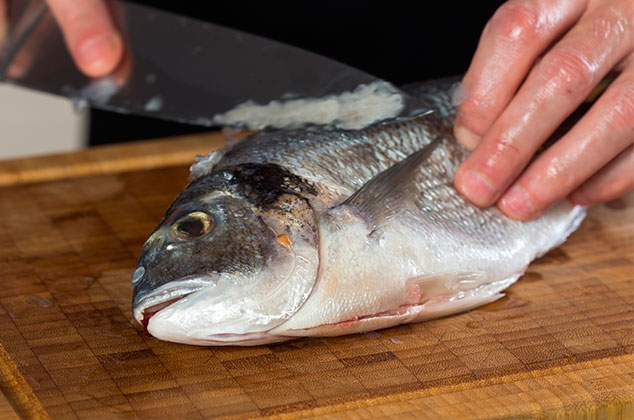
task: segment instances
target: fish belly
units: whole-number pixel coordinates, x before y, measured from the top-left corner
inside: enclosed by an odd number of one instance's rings
[[[396,217],[387,225],[375,230],[370,230],[362,219],[344,223],[323,222],[320,227],[320,251],[322,264],[315,289],[303,307],[288,321],[272,333],[288,336],[336,336],[380,329],[400,324],[432,319],[469,310],[493,301],[503,296],[502,292],[522,275],[531,261],[564,241],[583,219],[585,212],[584,208],[562,202],[538,219],[527,223],[510,223],[502,238],[495,243],[485,236],[494,234],[484,227],[479,235],[466,235],[451,230],[422,216],[413,217],[406,213]]]

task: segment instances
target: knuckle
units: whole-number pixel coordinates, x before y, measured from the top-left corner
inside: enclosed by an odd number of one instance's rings
[[[627,13],[625,13],[620,8],[612,6],[603,8],[593,20],[592,35],[600,42],[607,40],[611,40],[618,42],[624,39],[630,28],[630,20]],[[631,15],[632,11],[628,13]]]
[[[537,9],[531,3],[525,2],[508,2],[501,6],[492,17],[489,23],[489,30],[497,37],[502,37],[509,40],[518,41],[526,41],[533,38],[537,33],[537,27],[539,23],[539,14]]]
[[[629,80],[623,88],[624,89],[617,89],[617,96],[613,99],[612,114],[612,122],[615,128],[619,128],[630,129],[634,128],[634,81]],[[634,138],[629,139],[634,143]]]
[[[490,127],[493,122],[503,110],[504,106],[510,101],[512,92],[502,90],[500,86],[499,77],[499,72],[493,72],[485,71],[480,74],[478,79],[470,84],[466,90],[468,94],[457,110],[462,124],[478,135],[483,135]]]
[[[569,190],[583,181],[584,174],[579,171],[571,169],[570,164],[565,157],[554,155],[556,156],[551,156],[544,162],[543,173],[539,181],[541,181],[535,185],[544,184],[543,183],[557,185],[562,189]]]
[[[597,78],[598,66],[583,46],[561,46],[545,56],[541,63],[542,73],[542,77],[546,83],[554,83],[555,90],[559,93],[569,94],[586,93],[594,86]]]
[[[523,168],[526,162],[527,151],[511,136],[507,134],[499,136],[493,143],[492,152],[486,162],[486,167],[498,168],[501,162],[505,162],[505,166],[512,168]]]
[[[458,111],[458,115],[460,119],[460,124],[465,127],[478,136],[483,136],[490,124],[489,115],[483,111],[486,107],[475,98],[466,102],[459,107]]]
[[[520,157],[524,154],[524,150],[518,145],[516,139],[511,136],[507,135],[499,138],[497,145],[499,151],[504,153],[508,155]]]

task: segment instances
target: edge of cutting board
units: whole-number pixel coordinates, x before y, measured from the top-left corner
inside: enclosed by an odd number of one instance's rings
[[[97,146],[74,152],[0,161],[0,186],[34,183],[95,175],[117,173],[173,166],[190,164],[194,155],[202,155],[224,146],[225,142],[223,134],[219,131],[209,133],[181,136],[155,140],[146,140],[126,143]]]

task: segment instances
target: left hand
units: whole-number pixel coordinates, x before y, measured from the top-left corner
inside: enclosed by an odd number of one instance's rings
[[[124,51],[123,41],[111,18],[108,8],[104,0],[46,0],[50,10],[61,28],[66,44],[78,68],[86,75],[94,78],[104,76],[112,72],[122,59]]]
[[[460,167],[455,178],[455,187],[469,200],[482,208],[496,203],[502,212],[514,219],[529,220],[538,216],[555,203],[566,197],[574,203],[587,205],[596,204],[616,198],[631,189],[634,184],[634,1],[626,0],[512,0],[502,6],[485,27],[472,63],[461,85],[462,102],[459,107],[454,130],[458,140],[473,151]],[[534,154],[562,122],[577,108],[610,70],[621,73],[591,108],[565,135],[532,161]]]
[[[68,49],[79,70],[89,77],[95,78],[104,76],[113,72],[121,62],[124,55],[124,45],[122,37],[114,24],[105,0],[46,0],[48,7],[59,25]],[[7,32],[7,0],[0,0],[0,46],[5,39]],[[8,69],[8,74],[18,74],[25,70],[31,62],[25,52],[22,57],[18,56],[15,61],[23,61],[17,64],[12,63],[12,68]]]
[[[7,27],[7,10],[6,3],[4,1],[0,1],[0,45],[2,45],[2,43],[6,35]]]

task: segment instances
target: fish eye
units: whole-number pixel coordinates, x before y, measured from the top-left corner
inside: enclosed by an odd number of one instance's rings
[[[179,239],[186,239],[197,238],[207,233],[211,230],[213,223],[212,217],[203,212],[192,212],[177,221],[173,226],[173,231]]]

